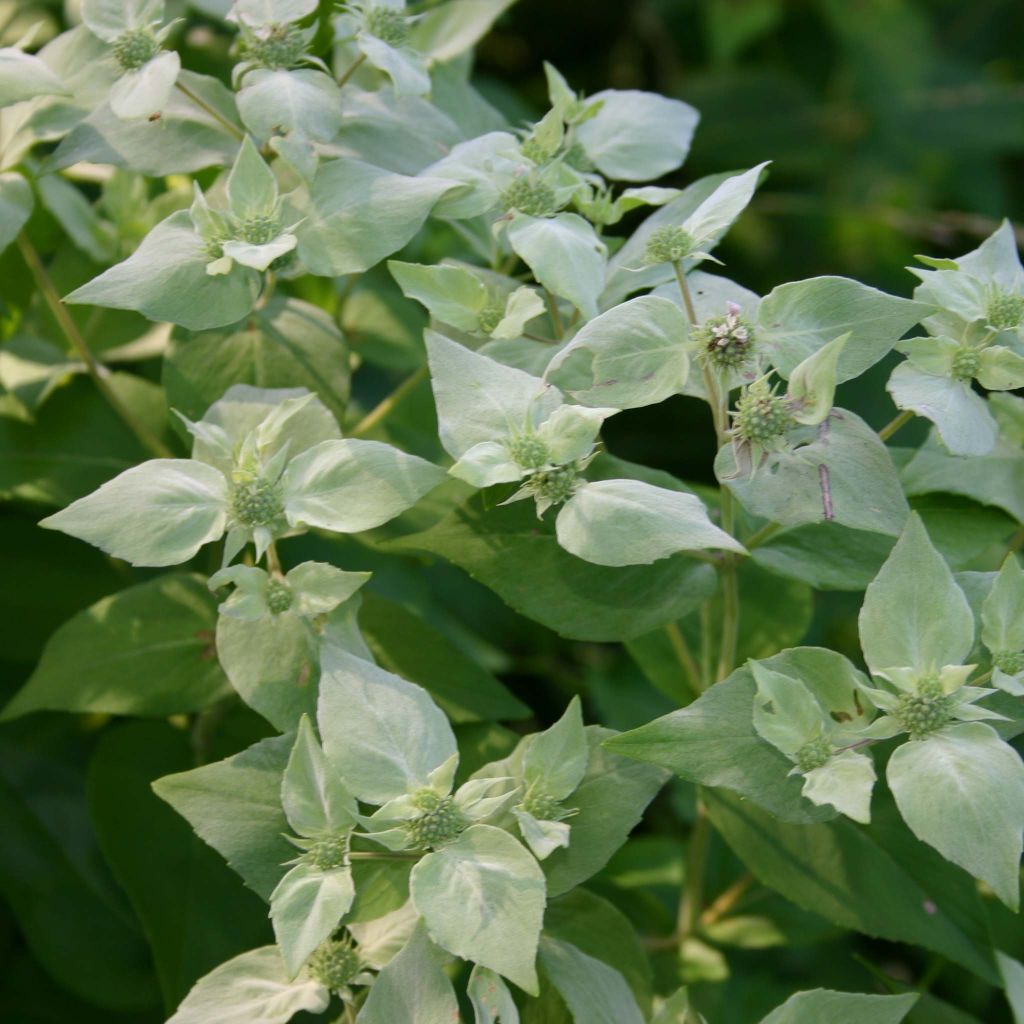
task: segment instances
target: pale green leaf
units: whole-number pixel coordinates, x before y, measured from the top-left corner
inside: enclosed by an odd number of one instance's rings
[[[410,36],[410,45],[434,62],[445,63],[472,48],[489,31],[495,20],[511,6],[513,0],[452,0],[446,3],[429,9],[413,24]]]
[[[225,530],[228,485],[223,475],[214,468],[193,460],[157,458],[124,472],[89,495],[41,521],[40,525],[77,537],[116,557],[137,565],[162,566],[177,564],[188,560],[205,544],[219,538]]]
[[[376,979],[356,1020],[360,1024],[453,1024],[459,1020],[458,1003],[452,986],[444,970],[444,958],[428,938],[426,930],[421,923],[413,932],[406,945],[383,969]]]
[[[982,397],[973,390],[968,382],[922,372],[908,361],[896,367],[886,387],[898,408],[910,410],[932,421],[943,442],[953,455],[976,456],[985,455],[992,451],[997,439],[997,425]]]
[[[546,730],[532,735],[524,741],[522,756],[523,776],[528,786],[535,785],[553,800],[563,800],[575,790],[585,774],[589,757],[589,749],[583,724],[579,697],[574,697],[560,719]]]
[[[456,753],[456,743],[447,719],[424,689],[366,661],[332,647],[323,653],[318,719],[325,752],[350,791],[360,800],[380,804],[428,785],[428,776]]]
[[[464,267],[452,265],[423,265],[390,260],[388,268],[406,296],[419,302],[427,308],[431,316],[464,331],[473,331],[477,328],[480,311],[487,302],[487,288],[479,277]]]
[[[896,667],[910,667],[927,671],[947,665],[960,665],[973,646],[974,619],[965,596],[957,585],[947,564],[933,546],[919,517],[913,514],[889,557],[867,590],[859,618],[860,639],[866,662],[874,670]]]
[[[643,296],[616,306],[587,323],[552,360],[545,376],[578,401],[586,405],[628,409],[654,404],[682,391],[688,377],[689,363],[686,348],[689,330],[685,317],[673,302],[654,296]]]
[[[299,836],[312,837],[325,833],[343,832],[355,827],[358,810],[354,799],[324,755],[308,717],[304,715],[301,719],[293,748],[283,777],[281,799],[290,826]]]
[[[78,288],[66,297],[66,301],[138,311],[151,320],[177,323],[191,330],[204,330],[234,323],[250,312],[260,291],[260,275],[251,269],[237,266],[227,275],[211,276],[206,271],[209,258],[187,212],[178,211],[157,225],[130,257]]]
[[[110,108],[116,117],[126,120],[148,120],[162,113],[169,101],[181,68],[180,56],[175,51],[162,51],[137,69],[128,70],[116,80],[109,95]]]
[[[531,994],[538,993],[535,961],[546,898],[544,875],[533,856],[506,831],[486,825],[472,825],[452,842],[425,856],[411,871],[411,893],[416,908],[423,917],[432,939],[441,947],[458,956],[494,970]]]
[[[779,286],[762,300],[757,315],[758,344],[764,346],[782,376],[788,378],[798,364],[837,337],[849,332],[851,338],[838,359],[837,384],[857,377],[885,356],[902,336],[929,312],[930,306],[889,295],[856,281],[839,277],[818,277]]]
[[[312,864],[303,862],[291,868],[272,893],[270,914],[275,935],[290,976],[294,978],[318,946],[330,937],[352,905],[356,893],[350,866],[344,866],[324,871]]]
[[[258,68],[248,73],[236,97],[239,113],[248,131],[259,140],[264,142],[275,136],[286,136],[294,133],[313,142],[328,143],[338,134],[344,119],[343,105],[340,89],[331,77],[319,70],[309,68],[287,69]]]
[[[804,774],[803,794],[816,805],[829,805],[856,821],[866,824],[870,823],[870,805],[872,792],[876,778],[874,763],[870,756],[853,750],[845,750],[831,758],[827,763]]]
[[[561,396],[557,389],[521,370],[505,365],[473,351],[433,331],[426,331],[425,337],[432,382],[438,414],[440,438],[447,452],[457,459],[481,442],[499,441],[539,424],[548,418],[561,403]]]
[[[597,300],[604,288],[607,249],[590,224],[576,214],[560,213],[554,217],[540,218],[517,214],[508,227],[508,240],[513,250],[530,268],[539,283],[554,294],[572,302],[588,320],[598,313]]]
[[[356,533],[381,525],[412,506],[443,479],[444,471],[422,459],[380,442],[343,439],[327,441],[308,449],[289,462],[282,481],[286,517],[292,525],[314,527],[342,533]]]
[[[220,1024],[284,1024],[300,1011],[318,1013],[327,1009],[331,993],[322,985],[308,976],[291,980],[281,954],[276,946],[266,946],[242,954],[223,964],[199,980],[167,1024],[208,1024],[215,1020]]]
[[[799,427],[786,434],[793,448],[768,454],[766,462],[747,475],[739,475],[732,446],[722,447],[715,462],[715,473],[748,511],[787,526],[831,522],[856,529],[891,535],[899,534],[909,511],[889,451],[867,424],[850,411],[836,407],[817,428]]]
[[[711,523],[705,506],[696,495],[657,487],[635,480],[604,480],[584,484],[563,507],[556,518],[558,541],[568,551],[588,561],[609,566],[647,564],[681,551],[714,548],[744,553],[744,548],[728,534]]]
[[[1024,650],[1024,572],[1015,554],[1010,554],[1005,560],[982,606],[981,619],[981,639],[990,652],[1012,652]]]
[[[597,113],[577,127],[577,138],[598,170],[608,178],[627,181],[651,181],[677,169],[687,157],[700,115],[694,108],[683,102],[652,93],[635,90],[606,90],[587,97],[586,104],[601,104]]]
[[[475,1024],[520,1024],[520,1017],[514,999],[502,978],[495,972],[487,968],[476,965],[471,972],[467,988],[467,994],[474,1010]]]
[[[1024,767],[1018,754],[985,723],[976,722],[949,726],[922,740],[904,742],[893,754],[887,766],[887,779],[901,813],[915,835],[973,875],[989,884],[1003,902],[1016,911],[1019,905],[1019,868],[1024,828]]]
[[[0,109],[40,96],[59,95],[67,95],[68,89],[46,63],[37,56],[25,53],[16,47],[5,47],[0,50]]]
[[[421,227],[437,201],[457,187],[457,182],[434,177],[413,177],[392,173],[359,161],[342,159],[328,162],[317,171],[304,212],[306,219],[298,230],[298,255],[312,273],[327,276],[362,272],[405,245]]]
[[[699,245],[709,239],[717,240],[735,221],[750,202],[761,180],[763,171],[769,164],[765,161],[749,170],[726,179],[687,217],[682,226]]]

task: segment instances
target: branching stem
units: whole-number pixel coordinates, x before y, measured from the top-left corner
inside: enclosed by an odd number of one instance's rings
[[[217,122],[239,141],[245,139],[245,133],[217,110],[179,80],[175,83],[175,87],[192,102]]]
[[[95,357],[61,299],[38,253],[24,232],[17,234],[17,244],[26,263],[46,304],[68,342],[82,360],[89,375],[102,396],[150,454],[163,458],[174,458],[174,452],[157,437],[126,405],[111,384],[109,370]]]
[[[892,420],[878,431],[878,436],[884,442],[890,438],[913,418],[914,414],[912,410],[903,410]]]
[[[363,418],[349,433],[349,437],[361,437],[377,426],[421,383],[428,378],[429,369],[425,364],[412,374]]]
[[[337,80],[338,87],[344,86],[352,77],[359,68],[367,59],[365,53],[361,53],[353,61]]]

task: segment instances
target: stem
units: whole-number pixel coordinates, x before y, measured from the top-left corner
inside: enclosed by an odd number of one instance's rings
[[[672,265],[690,324],[697,327],[698,321],[691,293],[680,261],[675,261]]]
[[[689,678],[695,691],[699,694],[704,688],[700,667],[695,660],[687,642],[676,622],[668,622],[664,628],[676,656],[685,673]]]
[[[560,340],[564,337],[564,327],[555,297],[553,296],[551,292],[545,289],[545,296],[548,309],[553,328],[556,338]]]
[[[183,83],[179,80],[175,83],[175,87],[198,107],[215,120],[240,142],[245,138],[245,133]]]
[[[114,411],[132,432],[143,447],[153,455],[162,458],[174,458],[174,452],[159,439],[125,404],[111,385],[109,370],[96,359],[60,297],[39,256],[23,230],[16,237],[17,244],[43,298],[66,339],[82,360],[89,375],[102,395]]]
[[[283,572],[278,552],[276,548],[276,544],[272,541],[268,546],[266,553],[267,566],[271,574],[277,577],[283,577]]]
[[[677,928],[677,939],[680,947],[695,934],[700,922],[704,885],[704,880],[711,835],[711,827],[703,806],[698,804],[697,816],[690,839],[686,862],[686,870],[683,893],[679,908]]]
[[[737,904],[753,885],[755,880],[751,874],[747,873],[742,876],[715,899],[701,915],[700,924],[705,927],[713,924],[731,912]]]
[[[374,428],[390,414],[428,375],[428,368],[425,364],[412,374],[363,418],[357,424],[349,434],[350,437],[360,437]]]
[[[352,77],[358,69],[367,59],[365,53],[360,53],[338,79],[337,83],[339,87],[344,86]]]
[[[390,851],[391,852],[377,851],[351,851],[347,854],[350,860],[375,860],[400,861],[419,860],[422,855],[416,852]]]
[[[878,436],[883,442],[886,441],[914,417],[914,413],[910,410],[904,410],[886,425],[878,431]]]
[[[753,533],[748,539],[743,542],[748,551],[760,546],[777,533],[782,528],[780,524],[775,522],[770,522]]]
[[[556,345],[561,343],[556,339],[548,338],[543,336],[524,331],[522,337],[535,341],[551,345]]]

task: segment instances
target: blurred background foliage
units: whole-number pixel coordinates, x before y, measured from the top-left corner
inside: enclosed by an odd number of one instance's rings
[[[1024,5],[1018,0],[520,0],[479,48],[476,84],[514,123],[534,118],[547,107],[542,62],[549,59],[581,90],[640,88],[684,99],[703,114],[691,157],[670,185],[772,159],[771,177],[719,250],[725,273],[763,295],[779,283],[824,274],[846,275],[903,296],[915,280],[904,270],[916,253],[955,255],[974,248],[1004,217],[1024,218]],[[21,1024],[161,1021],[155,981],[140,920],[177,921],[171,933],[190,945],[170,988],[179,996],[197,975],[233,952],[267,939],[260,907],[229,882],[230,874],[148,791],[148,779],[189,764],[197,751],[168,723],[112,723],[92,717],[43,714],[0,726],[0,832],[0,892],[0,1020]],[[886,986],[925,985],[973,1016],[931,1000],[909,1019],[916,1024],[997,1024],[1009,1020],[1000,995],[955,966],[920,951],[850,935],[765,890],[735,888],[744,875],[726,846],[714,841],[708,895],[734,893],[732,906],[711,902],[704,944],[688,949],[685,969],[705,1013],[720,1024],[756,1019],[797,987],[869,988],[884,973]],[[326,552],[310,537],[283,545],[288,560],[324,556],[352,568],[373,568],[375,593],[404,603],[506,680],[545,724],[558,715],[572,692],[585,694],[589,719],[628,729],[681,703],[670,687],[656,688],[622,647],[570,643],[509,611],[496,596],[444,563],[428,567],[353,544]],[[0,591],[0,654],[6,698],[30,674],[48,636],[79,609],[148,575],[110,562],[89,547],[34,527],[42,508],[17,499],[0,507],[5,585]],[[677,782],[652,806],[643,832],[618,854],[592,887],[621,907],[645,937],[672,931],[695,794]],[[613,454],[710,484],[713,435],[703,405],[683,398],[615,417],[606,438]],[[32,439],[20,423],[0,427],[0,495],[21,468],[78,429],[97,439],[70,446],[75,458],[142,457],[80,379],[54,397]],[[747,586],[774,589],[774,614],[746,624],[754,655],[803,642],[825,644],[858,658],[855,623],[860,594],[826,594],[754,573]],[[341,320],[367,361],[354,380],[354,401],[369,409],[409,373],[422,317],[406,303],[380,304],[374,291],[355,292]],[[135,826],[149,837],[170,894],[181,872],[194,870],[205,886],[156,911],[141,906],[116,838]],[[61,285],[84,281],[99,269],[41,212],[30,226]],[[436,458],[429,387],[420,386],[388,422],[388,438],[405,447]],[[35,23],[40,43],[69,22],[62,3],[0,0],[0,37],[7,46]],[[228,79],[227,37],[191,9],[182,47],[186,66]],[[839,400],[879,426],[895,413],[883,388],[894,359],[842,389]],[[0,334],[33,305],[30,278],[11,249],[0,260]],[[240,749],[266,730],[253,714],[233,705],[223,713],[211,758]],[[1016,923],[997,910],[991,925],[1003,948],[1021,958],[1024,948]],[[103,349],[130,342],[139,324],[114,314]],[[102,803],[102,777],[130,783],[130,799],[114,809]],[[334,312],[339,292],[316,281],[293,289]],[[658,977],[668,989],[680,969],[674,951],[653,949]],[[440,258],[450,237],[434,233],[418,240],[413,257]],[[462,738],[486,751],[489,737],[465,726]],[[923,436],[917,424],[899,435],[905,445]],[[207,930],[199,946],[187,931],[191,921]],[[159,362],[133,367],[157,381]]]

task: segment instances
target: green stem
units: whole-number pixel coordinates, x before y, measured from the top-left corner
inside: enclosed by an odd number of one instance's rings
[[[548,309],[554,332],[558,340],[563,339],[565,331],[560,312],[558,308],[557,301],[550,291],[545,288],[545,296]]]
[[[878,431],[878,437],[884,442],[890,438],[913,418],[914,414],[912,410],[904,410],[886,425]]]
[[[217,122],[239,141],[245,139],[245,133],[217,110],[180,81],[175,82],[175,87],[192,102]]]
[[[672,265],[690,324],[694,326],[698,326],[698,320],[691,294],[681,262],[675,261]]]
[[[679,907],[677,926],[677,939],[680,947],[695,934],[699,925],[703,906],[704,881],[711,835],[711,826],[703,806],[698,802],[697,816],[690,836],[686,862],[686,869],[683,892]]]
[[[283,577],[283,573],[279,555],[274,542],[270,542],[266,551],[266,557],[268,569],[272,575],[279,577]]]
[[[428,367],[424,365],[412,374],[363,418],[349,433],[349,437],[360,437],[374,428],[381,422],[421,383],[428,377]]]
[[[704,688],[701,671],[693,655],[685,638],[676,622],[669,622],[664,627],[674,653],[695,692],[700,693]]]
[[[748,551],[760,546],[782,529],[781,524],[774,522],[770,522],[756,531],[747,539],[743,542]]]
[[[350,860],[414,861],[421,859],[422,854],[415,852],[393,851],[386,852],[382,851],[350,851],[348,855]]]
[[[112,386],[108,369],[96,359],[60,297],[36,250],[24,232],[20,232],[15,239],[26,263],[46,304],[68,342],[82,360],[91,379],[113,410],[133,433],[143,447],[156,457],[173,458],[175,453],[159,439],[125,404]]]
[[[358,69],[367,59],[365,53],[360,53],[338,79],[337,83],[339,87],[344,86],[352,77]]]

